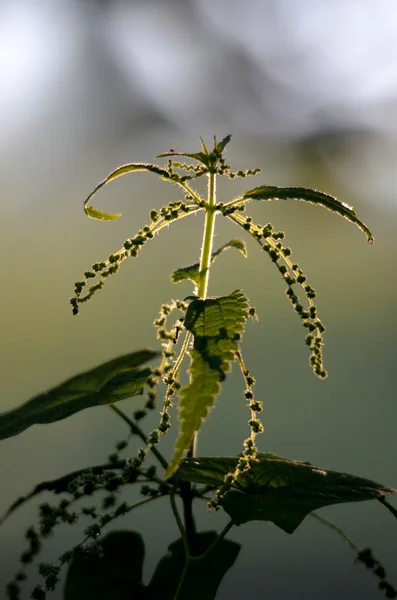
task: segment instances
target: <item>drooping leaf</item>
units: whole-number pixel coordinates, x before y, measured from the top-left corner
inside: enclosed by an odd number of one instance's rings
[[[184,453],[189,447],[194,435],[198,431],[213,405],[220,389],[220,382],[223,380],[238,347],[238,341],[248,315],[248,299],[237,289],[228,296],[215,298],[201,299],[196,299],[191,302],[186,313],[185,328],[193,334],[194,343],[191,351],[190,382],[180,390],[179,417],[179,431],[172,460],[166,473],[166,477],[170,476],[179,463]]]
[[[254,520],[270,521],[288,533],[293,533],[307,515],[316,509],[333,504],[355,502],[380,498],[396,491],[392,488],[387,487],[370,480],[343,473],[325,470],[314,466],[309,463],[292,460],[269,453],[259,455],[251,464],[250,470],[240,474],[234,487],[225,494],[223,507],[237,525]],[[235,457],[184,458],[174,477],[202,484],[218,486],[222,484],[227,473],[234,472],[238,459]]]
[[[64,590],[63,600],[150,600],[146,587],[142,581],[142,573],[145,550],[141,535],[131,531],[113,531],[106,535],[100,542],[103,554],[95,553],[75,558],[68,569]]]
[[[170,544],[166,555],[161,559],[156,568],[149,586],[150,599],[173,600],[211,600],[215,599],[217,590],[226,572],[234,563],[240,550],[241,545],[226,539],[221,540],[207,557],[189,562],[182,586],[178,591],[178,596],[175,595],[184,569],[185,555],[183,543],[180,539]],[[195,555],[203,554],[217,538],[217,532],[203,532],[196,535]]]
[[[352,208],[346,204],[341,202],[334,197],[310,188],[294,187],[282,188],[284,187],[262,185],[244,193],[242,199],[264,200],[266,201],[279,199],[284,200],[289,199],[302,200],[314,204],[323,206],[345,218],[359,227],[367,236],[368,242],[372,243],[374,239],[371,232],[368,228],[358,217]]]
[[[121,356],[95,368],[71,378],[48,391],[33,398],[21,406],[6,413],[0,415],[0,440],[15,436],[34,424],[51,423],[65,418],[84,409],[98,405],[116,402],[142,393],[143,386],[151,373],[151,368],[138,368],[160,354],[150,350],[142,350]]]
[[[102,220],[113,220],[120,217],[122,213],[112,214],[108,214],[87,205],[98,191],[107,184],[123,175],[133,172],[142,171],[147,171],[152,172],[158,175],[163,179],[169,180],[170,176],[167,171],[156,165],[149,163],[129,163],[118,168],[111,173],[100,183],[96,187],[88,196],[84,203],[84,209],[87,215],[92,218]]]
[[[188,279],[192,280],[196,284],[198,283],[199,275],[199,268],[200,264],[198,262],[191,265],[184,267],[180,268],[173,272],[171,279],[173,283],[178,283],[181,281]],[[216,250],[212,252],[211,257],[211,265],[215,260],[223,251],[233,247],[237,249],[242,253],[244,257],[247,257],[247,252],[245,243],[241,240],[237,239],[233,239]]]

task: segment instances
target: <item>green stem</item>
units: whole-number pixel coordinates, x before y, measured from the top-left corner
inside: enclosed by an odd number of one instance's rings
[[[119,407],[114,404],[109,404],[110,408],[124,420],[129,426],[132,434],[136,435],[142,439],[145,444],[147,443],[147,437],[141,428],[125,414]],[[150,449],[161,465],[165,469],[167,469],[168,465],[167,461],[157,449],[155,446],[151,446]]]
[[[198,296],[205,300],[207,293],[214,231],[216,212],[216,177],[215,173],[208,173],[208,199],[205,208],[205,221],[200,261],[198,285]],[[195,523],[193,513],[193,500],[194,496],[191,483],[189,482],[184,482],[180,487],[180,493],[184,511],[186,546],[187,547],[186,560],[194,547],[196,532]],[[187,454],[188,457],[194,457],[196,449],[197,435],[195,434]],[[185,342],[187,348],[188,335]],[[182,350],[185,351],[185,344]]]
[[[216,212],[216,175],[213,173],[208,173],[208,200],[205,209],[205,222],[202,247],[201,252],[198,287],[198,296],[203,299],[206,299],[208,284],[213,240]]]
[[[213,551],[218,544],[223,540],[226,535],[234,525],[233,521],[232,520],[227,523],[227,524],[216,539],[215,540],[207,549],[204,553],[198,556],[193,556],[191,557],[191,561],[193,561],[206,560]]]
[[[173,182],[176,183],[186,191],[193,199],[196,203],[196,204],[200,204],[202,200],[199,194],[194,191],[186,182],[177,181]]]
[[[378,498],[378,500],[381,504],[382,504],[392,513],[395,518],[397,518],[397,510],[386,501],[385,497]]]
[[[245,202],[247,202],[252,199],[248,198],[246,199],[242,197],[239,197],[231,201],[224,204],[224,208],[229,208],[235,206],[237,206]]]
[[[179,530],[182,538],[185,552],[185,564],[187,564],[190,558],[190,551],[187,538],[186,532],[180,516],[176,505],[175,496],[175,488],[170,494],[170,500],[173,513]]]
[[[335,525],[317,514],[313,512],[314,513],[310,513],[310,516],[339,535],[349,546],[352,549],[356,552],[359,552],[360,548],[344,533],[342,529],[341,529]]]

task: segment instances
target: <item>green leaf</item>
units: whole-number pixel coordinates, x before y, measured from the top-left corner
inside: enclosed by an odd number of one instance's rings
[[[168,152],[160,154],[156,156],[156,158],[171,157],[181,156],[189,158],[197,161],[201,163],[208,168],[209,164],[209,154],[205,154],[204,152],[192,153],[188,153],[173,151]]]
[[[181,281],[188,279],[192,280],[194,283],[198,284],[199,274],[199,268],[200,264],[198,262],[191,265],[184,267],[180,268],[173,272],[170,280],[174,283],[178,283]],[[237,239],[233,239],[216,250],[212,252],[211,257],[211,265],[215,260],[223,251],[233,247],[237,249],[242,253],[244,257],[247,257],[247,252],[245,243],[241,240]]]
[[[270,521],[288,533],[293,533],[307,515],[311,512],[322,507],[334,504],[363,501],[380,498],[397,491],[370,480],[343,473],[321,469],[306,462],[295,461],[269,453],[259,455],[251,464],[250,470],[240,474],[234,487],[225,494],[223,507],[237,525],[256,520]],[[211,457],[209,458],[190,458],[183,460],[178,470],[175,474],[175,478],[210,485],[218,486],[222,484],[227,473],[235,471],[237,457]]]
[[[92,218],[102,220],[113,220],[120,217],[122,213],[112,214],[108,214],[94,208],[88,206],[88,204],[98,191],[107,184],[121,176],[132,172],[143,171],[147,171],[152,172],[158,175],[163,179],[170,180],[170,176],[167,171],[151,163],[130,163],[120,167],[115,170],[106,178],[100,183],[96,187],[90,194],[84,202],[84,210],[87,215]]]
[[[214,403],[220,389],[220,382],[225,379],[225,374],[230,369],[230,365],[238,348],[238,341],[248,315],[248,299],[237,289],[228,296],[216,298],[196,299],[191,302],[186,313],[185,324],[186,329],[192,333],[194,338],[194,343],[191,351],[190,382],[180,390],[179,417],[179,433],[172,460],[165,476],[169,477],[180,462],[184,453],[189,447],[196,432],[198,432]]]
[[[158,563],[149,586],[150,599],[173,600],[180,600],[184,599],[195,600],[215,600],[217,590],[226,572],[234,563],[240,550],[240,545],[229,540],[223,539],[215,547],[204,559],[195,559],[188,564],[183,583],[176,596],[177,589],[184,570],[185,556],[183,543],[181,538],[169,545],[167,554]],[[195,555],[204,553],[218,537],[217,532],[203,532],[196,535],[195,544]]]
[[[214,150],[220,155],[222,154],[226,146],[230,141],[232,136],[230,135],[232,134],[228,134],[221,142],[217,143],[215,138]]]
[[[0,440],[15,436],[34,424],[52,423],[65,418],[77,412],[93,406],[112,403],[142,393],[143,386],[151,373],[151,368],[137,368],[160,354],[150,350],[142,350],[121,356],[95,368],[69,379],[58,386],[33,398],[21,406],[6,413],[0,415]]]
[[[86,214],[90,217],[94,219],[101,220],[115,220],[121,217],[122,213],[113,214],[107,213],[104,212],[89,206],[88,205],[85,209]]]
[[[103,552],[103,557],[94,553],[75,558],[69,567],[65,583],[63,600],[150,600],[146,588],[142,581],[142,573],[145,549],[141,535],[131,531],[112,531],[100,541]]]
[[[208,150],[204,141],[200,136],[199,140],[200,138],[200,143],[204,154],[209,154]]]
[[[284,200],[289,199],[302,200],[317,205],[321,205],[345,218],[359,227],[365,234],[369,242],[373,243],[374,239],[371,232],[368,228],[358,217],[352,208],[346,204],[339,201],[334,197],[310,188],[294,187],[283,188],[276,186],[269,186],[263,185],[245,192],[242,199],[266,200],[275,200],[280,199]]]

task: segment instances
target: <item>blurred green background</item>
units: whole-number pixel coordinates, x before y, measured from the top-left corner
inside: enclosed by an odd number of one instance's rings
[[[145,248],[138,261],[130,261],[75,318],[68,303],[74,284],[93,262],[104,259],[148,221],[148,211],[178,197],[177,190],[145,173],[126,177],[105,189],[95,205],[110,212],[123,212],[122,220],[104,224],[85,218],[81,203],[98,181],[123,162],[148,160],[171,147],[196,152],[199,136],[234,134],[226,156],[233,168],[263,167],[255,181],[219,182],[219,200],[224,201],[260,183],[314,187],[337,196],[352,206],[373,231],[377,242],[371,247],[356,227],[320,208],[295,202],[251,203],[249,212],[261,223],[270,222],[287,233],[286,242],[318,293],[318,309],[327,328],[324,352],[329,378],[319,382],[310,371],[304,331],[285,297],[283,282],[270,262],[248,238],[248,260],[232,250],[218,259],[211,276],[210,294],[221,295],[241,287],[257,310],[260,323],[248,325],[243,344],[247,364],[258,379],[257,396],[264,401],[265,435],[259,439],[260,449],[370,478],[397,488],[396,439],[397,408],[395,403],[397,334],[395,261],[396,257],[397,71],[397,6],[392,1],[304,0],[300,2],[247,0],[45,1],[4,0],[0,6],[0,158],[2,287],[1,300],[1,411],[6,411],[67,378],[118,355],[157,344],[152,324],[161,303],[192,293],[188,282],[175,287],[168,278],[172,270],[198,259],[203,225],[202,214],[169,228]],[[249,597],[288,600],[374,599],[380,597],[374,577],[357,564],[348,546],[308,517],[292,537],[260,521],[231,531],[229,537],[244,544],[239,559],[220,586],[218,600]],[[17,437],[2,442],[0,450],[1,510],[40,481],[102,461],[128,432],[107,407],[86,411],[54,425],[33,427]],[[396,585],[397,530],[391,516],[376,502],[320,510],[361,546],[371,545]],[[199,438],[199,454],[237,454],[248,430],[242,383],[235,369]],[[134,513],[116,526],[140,530],[147,545],[146,580],[177,532],[167,500]],[[0,583],[3,587],[17,569],[25,530],[37,515],[34,502],[7,521],[0,534]],[[41,559],[52,560],[81,538],[81,528],[63,528],[48,543]],[[241,234],[231,223],[218,219],[216,229],[217,246]],[[204,507],[197,512],[200,528],[220,528],[226,522],[222,515],[207,514]],[[141,403],[136,399],[122,403],[129,412]],[[171,446],[172,438],[164,440],[165,453]],[[31,584],[37,580],[35,569],[31,569]],[[147,430],[158,421],[155,414]]]

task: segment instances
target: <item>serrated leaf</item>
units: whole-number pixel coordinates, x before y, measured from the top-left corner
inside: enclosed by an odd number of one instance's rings
[[[221,540],[212,551],[203,559],[196,559],[190,562],[185,573],[182,587],[178,588],[185,566],[185,552],[183,543],[180,539],[169,545],[168,551],[158,564],[149,585],[150,598],[154,600],[158,598],[162,600],[211,600],[215,599],[217,590],[226,572],[234,563],[240,550],[241,545],[226,539]],[[209,531],[196,534],[195,539],[195,556],[204,553],[218,537],[217,533]],[[174,595],[178,589],[178,596]]]
[[[72,378],[46,392],[33,398],[21,406],[6,413],[0,415],[0,440],[15,436],[34,424],[42,424],[55,422],[87,408],[111,403],[137,395],[141,394],[143,386],[151,373],[151,368],[137,368],[160,354],[150,350],[143,350],[121,356]]]
[[[214,403],[220,389],[220,383],[225,377],[226,372],[230,369],[230,365],[238,348],[238,341],[248,315],[248,299],[238,289],[228,296],[216,298],[196,299],[191,302],[186,313],[185,328],[193,334],[193,347],[191,351],[190,382],[180,390],[179,417],[179,430],[172,460],[165,476],[169,477],[180,462],[184,453],[189,447],[193,439],[194,434],[198,432]]]
[[[142,573],[145,550],[141,535],[132,531],[112,531],[99,541],[102,548],[102,555],[93,553],[75,558],[69,567],[65,583],[63,600],[132,600],[130,599],[141,600],[148,599],[146,587],[142,581]]]
[[[192,280],[194,283],[198,284],[199,276],[199,268],[200,264],[198,262],[191,265],[184,267],[180,268],[173,272],[170,280],[174,283],[178,283],[181,281],[188,279]],[[247,257],[247,252],[245,243],[241,240],[237,239],[233,239],[216,250],[212,252],[211,257],[211,265],[215,260],[223,251],[233,247],[237,249],[242,253],[244,257]]]
[[[263,185],[243,193],[242,199],[265,200],[264,201],[281,199],[284,200],[289,199],[302,200],[314,204],[323,206],[345,218],[359,227],[365,234],[369,242],[373,243],[374,239],[371,232],[368,228],[358,217],[352,208],[346,204],[341,202],[334,197],[319,191],[313,189],[300,187],[290,187],[286,188],[275,186],[269,186]]]
[[[160,154],[156,156],[156,158],[171,157],[181,156],[189,158],[197,161],[201,163],[205,166],[208,167],[208,158],[210,155],[203,153],[205,152],[191,153],[187,153],[174,151],[170,151],[170,152]]]
[[[131,172],[146,171],[152,172],[158,175],[162,178],[168,180],[170,179],[169,173],[156,165],[149,163],[130,163],[117,168],[102,181],[96,187],[88,196],[84,203],[84,210],[87,215],[92,218],[102,220],[113,220],[120,217],[122,213],[114,214],[108,214],[94,208],[88,206],[88,204],[91,200],[99,191],[103,187],[107,184],[123,175],[131,173]]]
[[[270,454],[259,454],[256,460],[252,462],[250,470],[240,474],[234,488],[225,494],[223,507],[237,525],[254,520],[270,521],[288,533],[293,533],[307,515],[316,509],[333,504],[355,502],[380,498],[397,491],[367,479],[333,471],[328,471],[314,466],[309,463],[293,460]],[[227,473],[235,471],[237,457],[211,457],[209,458],[192,458],[184,459],[174,477],[192,482],[218,486],[222,484]]]
[[[225,136],[221,142],[218,143],[217,144],[215,139],[215,149],[217,153],[222,154],[226,146],[230,141],[232,136],[230,135],[232,134],[229,134]]]

